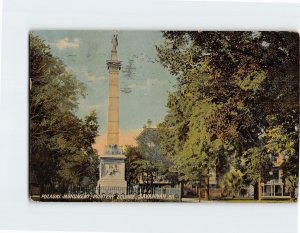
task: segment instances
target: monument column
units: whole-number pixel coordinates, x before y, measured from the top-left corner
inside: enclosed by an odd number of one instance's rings
[[[119,147],[119,71],[121,68],[121,63],[118,59],[117,51],[118,41],[118,36],[114,33],[112,40],[111,59],[106,62],[109,73],[109,91],[108,114],[108,124],[107,139],[107,143],[104,154],[100,154],[99,177],[96,192],[99,194],[126,194],[127,188],[127,183],[125,179],[125,161],[126,157],[122,153]]]
[[[122,62],[118,61],[117,51],[116,49],[118,44],[117,35],[114,35],[112,41],[111,60],[107,60],[107,65],[109,72],[109,92],[108,115],[108,124],[107,145],[110,146],[119,145],[119,71],[121,68],[121,63]]]

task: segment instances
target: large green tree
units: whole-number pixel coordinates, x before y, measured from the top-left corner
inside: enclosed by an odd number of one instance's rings
[[[95,178],[97,163],[97,153],[92,147],[98,131],[98,125],[96,113],[92,112],[83,119],[79,119],[75,113],[78,107],[78,97],[84,97],[84,88],[82,83],[78,82],[75,76],[66,69],[66,67],[60,59],[52,55],[49,47],[39,37],[29,34],[29,68],[30,90],[29,95],[30,153],[30,185],[39,185],[40,195],[44,192],[45,185],[49,185],[53,187],[59,183],[63,193],[69,184],[80,184],[84,177],[90,177],[90,183],[95,183]]]
[[[286,138],[284,144],[290,144],[287,140],[292,140],[294,152],[288,155],[286,161],[285,172],[297,174],[298,166],[292,168],[290,161],[298,161],[298,132],[295,134],[295,128],[298,124],[299,111],[298,107],[299,91],[298,81],[299,75],[299,40],[297,32],[219,32],[187,31],[178,32],[167,31],[162,33],[165,39],[164,43],[157,47],[158,54],[161,64],[177,77],[177,90],[170,95],[168,102],[169,112],[162,125],[164,153],[174,158],[178,157],[191,156],[187,159],[187,167],[196,169],[199,174],[203,173],[202,162],[202,154],[206,151],[204,146],[196,153],[184,149],[189,143],[193,148],[198,144],[205,144],[212,148],[215,140],[220,140],[227,154],[239,159],[248,161],[247,166],[251,165],[253,171],[259,172],[254,175],[248,169],[244,169],[245,175],[256,183],[257,190],[260,179],[266,179],[270,170],[270,162],[268,158],[272,151],[268,149],[275,137],[262,140],[261,136],[262,132],[267,132],[279,126],[283,131],[277,131],[279,137],[285,135],[294,135]],[[195,123],[207,127],[201,133],[191,126],[194,119],[194,109],[205,109],[206,113],[197,117]],[[200,135],[204,133],[210,136],[203,138],[193,138],[192,134]],[[257,161],[261,159],[265,161],[263,169]],[[216,154],[218,150],[214,150],[212,154]],[[277,153],[283,152],[282,147]],[[179,173],[185,169],[178,169]],[[229,153],[226,148],[231,148]],[[270,118],[274,119],[271,123]]]

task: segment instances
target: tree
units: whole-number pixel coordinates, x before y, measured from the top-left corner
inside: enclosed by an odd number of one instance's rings
[[[143,184],[142,187],[142,192],[148,194],[150,193],[153,194],[154,182],[158,175],[158,168],[155,163],[152,162],[146,159],[140,159],[136,161],[135,160],[134,166],[135,164],[136,172],[137,176],[139,180]]]
[[[127,181],[130,187],[137,184],[142,184],[143,193],[152,193],[153,186],[154,182],[158,175],[159,167],[159,161],[156,163],[153,161],[145,158],[141,151],[140,147],[128,146],[127,146],[125,150],[125,156],[127,157],[126,164],[126,175]]]
[[[149,161],[152,165],[156,167],[157,178],[162,179],[160,180],[166,179],[166,175],[169,178],[173,178],[170,180],[176,179],[173,174],[169,171],[169,167],[171,166],[171,163],[169,159],[161,154],[160,142],[159,141],[158,130],[155,128],[145,128],[143,132],[137,137],[138,149],[143,159]]]
[[[277,124],[277,116],[269,116],[268,120],[269,120],[271,126],[263,133],[261,137],[267,141],[265,147],[268,153],[275,155],[283,155],[283,162],[281,165],[283,172],[283,176],[281,177],[290,193],[292,200],[295,200],[295,191],[298,181],[299,148],[298,131],[298,126],[294,127],[296,128],[287,130],[287,127],[284,126],[284,124]],[[286,122],[290,124],[294,122]]]
[[[69,184],[75,185],[90,186],[95,187],[99,176],[98,171],[98,166],[99,164],[97,152],[92,146],[95,142],[95,138],[97,135],[98,125],[96,113],[97,112],[93,111],[85,117],[83,121],[80,121],[81,126],[77,134],[78,135],[74,135],[74,141],[68,142],[63,142],[64,146],[65,146],[68,152],[59,159],[59,168],[58,173],[60,177],[60,183],[62,184],[71,185]],[[75,151],[68,151],[68,150],[74,146]]]
[[[137,184],[141,184],[143,188],[143,192],[148,193],[152,193],[154,186],[154,182],[166,181],[166,180],[172,183],[178,183],[177,174],[170,171],[171,161],[166,157],[161,154],[159,138],[158,134],[158,130],[154,128],[145,128],[143,132],[137,137],[137,141],[138,145],[135,147],[131,146],[127,146],[125,150],[125,154],[127,158],[126,162],[127,172],[127,180],[130,186]]]
[[[221,182],[221,187],[223,195],[228,196],[232,196],[233,198],[240,195],[240,192],[243,186],[243,175],[241,171],[233,169],[232,169],[224,175]]]
[[[129,187],[133,186],[134,184],[138,184],[139,180],[138,179],[138,174],[136,161],[137,161],[143,158],[140,152],[137,147],[133,146],[126,146],[124,153],[126,157],[126,165],[125,163],[126,169],[126,178]]]
[[[297,200],[296,199],[296,189],[298,185],[298,180],[299,178],[295,175],[293,176],[291,175],[287,177],[286,176],[285,181],[286,187],[289,193],[290,193],[291,199],[293,201]]]
[[[52,188],[59,183],[62,188],[63,193],[69,184],[79,184],[82,180],[84,176],[89,176],[93,184],[95,177],[95,169],[97,161],[96,152],[92,147],[93,143],[98,131],[98,126],[96,113],[92,112],[83,120],[78,118],[75,113],[78,107],[78,97],[84,97],[84,89],[83,84],[77,81],[75,76],[68,71],[62,61],[52,55],[49,47],[39,37],[29,34],[29,77],[31,81],[31,88],[29,98],[30,145],[30,184],[39,186],[39,193],[43,195],[45,185],[50,185]]]
[[[170,96],[168,104],[169,108],[169,113],[166,117],[164,122],[159,125],[160,138],[162,151],[172,162],[172,171],[178,173],[182,182],[194,181],[198,183],[200,189],[204,184],[208,199],[209,197],[209,178],[213,170],[220,167],[226,168],[226,160],[221,159],[226,150],[221,140],[216,138],[208,131],[207,122],[216,107],[211,101],[202,98],[198,91],[192,92],[179,91]]]
[[[248,177],[252,181],[254,182],[254,186],[257,191],[257,198],[260,202],[262,197],[261,192],[261,182],[265,182],[269,180],[271,178],[270,173],[271,170],[273,165],[271,159],[269,155],[265,153],[265,151],[258,147],[253,147],[244,152],[244,164],[243,164],[246,168],[246,173]],[[256,199],[256,194],[255,197]]]
[[[192,118],[193,108],[203,108],[203,103],[208,103],[212,107],[210,116],[205,118],[206,130],[211,139],[210,143],[219,138],[225,147],[234,149],[230,152],[234,157],[247,160],[255,171],[253,174],[248,173],[253,182],[260,183],[261,176],[254,175],[263,172],[268,173],[271,167],[268,158],[268,140],[261,141],[260,136],[261,132],[280,126],[289,135],[298,124],[299,111],[298,107],[299,91],[298,85],[299,69],[299,39],[297,33],[287,32],[219,32],[187,31],[178,32],[167,31],[162,33],[165,40],[163,44],[157,47],[158,56],[162,65],[177,77],[177,90],[169,95],[168,104],[169,112],[162,124],[164,135],[162,136],[164,152],[174,158],[179,156],[187,160],[186,164],[190,169],[195,166],[198,172],[201,167],[201,153],[191,153],[189,158],[183,157],[187,154],[182,152],[185,144],[190,139],[188,134],[195,129],[190,128],[190,123]],[[293,143],[293,147],[296,152],[292,157],[293,161],[298,159],[297,143]],[[294,174],[298,174],[298,166],[294,169],[287,165],[286,173],[290,168]],[[190,145],[195,145],[208,138],[198,138]],[[275,116],[276,121],[271,124],[269,120],[270,116]],[[260,167],[258,162],[262,160],[265,167]],[[187,168],[181,167],[177,172],[183,171]],[[298,141],[298,135],[291,140]],[[190,160],[192,165],[188,165]],[[169,142],[165,141],[170,138]]]

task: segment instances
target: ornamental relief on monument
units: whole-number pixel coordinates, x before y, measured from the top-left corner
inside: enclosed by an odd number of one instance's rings
[[[111,163],[106,163],[101,165],[101,177],[104,178],[109,178],[113,177],[115,178],[120,177],[121,179],[121,166],[119,164]]]

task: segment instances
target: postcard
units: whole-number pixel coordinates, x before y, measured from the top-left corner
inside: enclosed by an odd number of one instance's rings
[[[227,202],[296,202],[298,197],[299,141],[299,36],[297,32],[278,31],[106,31],[37,30],[29,33],[29,196],[35,201],[66,202]]]

